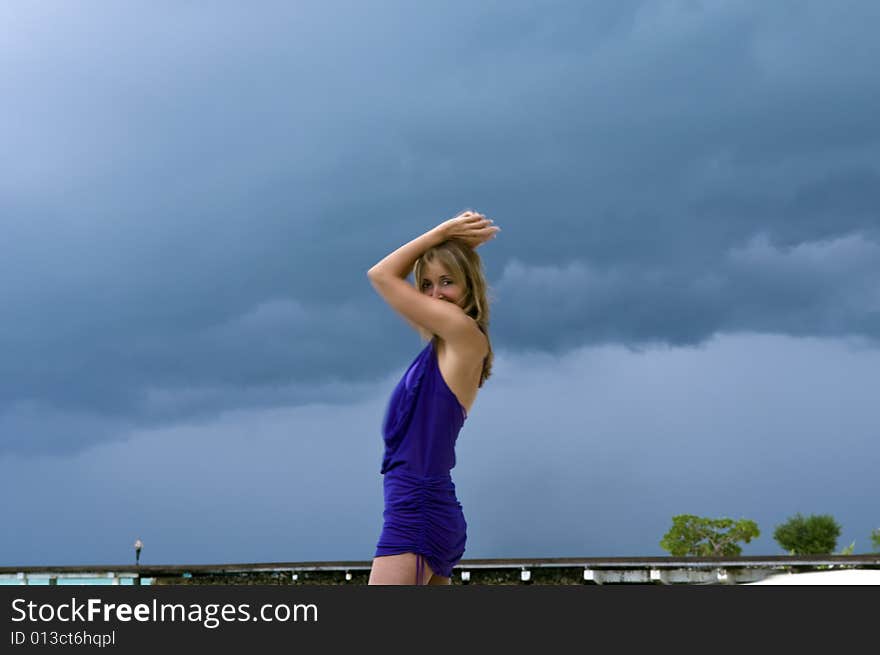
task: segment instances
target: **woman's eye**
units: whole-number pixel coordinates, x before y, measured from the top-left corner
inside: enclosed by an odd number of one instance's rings
[[[421,289],[425,289],[431,286],[431,282],[427,282],[423,283]],[[442,279],[441,284],[453,284],[455,283],[451,280],[443,280]]]

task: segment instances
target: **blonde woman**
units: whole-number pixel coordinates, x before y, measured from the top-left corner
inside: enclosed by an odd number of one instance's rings
[[[488,289],[477,247],[496,236],[500,229],[482,214],[467,210],[395,250],[368,271],[369,280],[379,295],[429,343],[413,360],[392,393],[383,422],[384,453],[382,465],[384,500],[384,522],[372,565],[369,584],[451,584],[452,568],[461,560],[465,549],[467,524],[450,473],[455,464],[455,441],[475,402],[478,390],[490,375],[493,357],[488,331],[489,318]],[[415,287],[406,280],[411,271],[414,275]]]

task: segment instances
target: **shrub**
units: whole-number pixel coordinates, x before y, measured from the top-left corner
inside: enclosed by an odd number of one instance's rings
[[[778,525],[773,534],[774,538],[781,547],[793,555],[824,554],[831,554],[836,546],[837,540],[841,532],[841,528],[831,515],[812,515],[805,517],[799,513],[782,524]]]
[[[673,525],[660,542],[661,547],[674,556],[739,556],[742,548],[735,542],[740,541],[747,543],[761,534],[755,521],[744,519],[735,522],[729,518],[713,519],[685,514],[673,516]]]

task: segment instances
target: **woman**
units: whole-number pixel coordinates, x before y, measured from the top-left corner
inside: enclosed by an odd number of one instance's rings
[[[373,561],[369,584],[451,584],[452,569],[464,553],[467,526],[450,473],[455,464],[454,442],[471,409],[479,388],[490,375],[493,355],[487,332],[489,317],[486,283],[476,248],[495,236],[500,229],[481,214],[467,210],[394,251],[367,272],[371,283],[384,300],[429,342],[410,365],[393,392],[383,422],[384,454],[382,467],[385,508],[384,523]],[[414,268],[415,288],[405,279]]]

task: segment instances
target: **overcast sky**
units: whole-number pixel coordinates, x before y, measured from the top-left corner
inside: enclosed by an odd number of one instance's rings
[[[381,420],[392,389],[423,343],[374,292],[364,273],[390,251],[466,208],[475,208],[503,227],[500,236],[480,249],[493,296],[490,332],[497,360],[459,437],[453,478],[469,525],[466,557],[656,556],[674,514],[753,519],[762,531],[743,555],[784,554],[772,530],[794,514],[832,514],[844,529],[836,547],[871,552],[870,531],[880,525],[875,493],[880,451],[876,394],[880,357],[880,47],[880,3],[866,1],[620,1],[320,2],[101,2],[57,3],[6,2],[0,8],[0,421],[0,566],[131,563],[135,538],[145,542],[141,562],[153,564],[371,559],[382,527]]]

